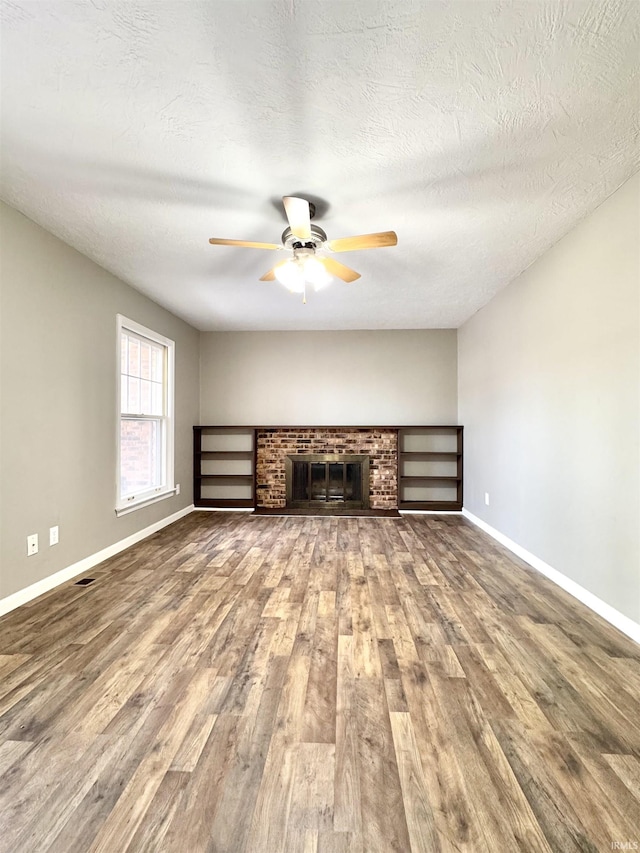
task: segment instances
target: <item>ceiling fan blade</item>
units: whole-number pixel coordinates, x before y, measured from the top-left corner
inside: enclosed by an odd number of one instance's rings
[[[274,281],[275,279],[275,272],[273,268],[266,273],[262,276],[260,277],[259,281],[265,281],[263,282]]]
[[[328,242],[329,248],[334,252],[340,252],[371,248],[377,248],[397,245],[397,234],[393,231],[388,231],[364,235],[342,238]]]
[[[311,238],[310,217],[310,213],[309,202],[304,199],[293,197],[283,197],[283,203],[291,231],[294,235],[302,240],[307,240]]]
[[[351,282],[356,280],[362,276],[354,270],[329,257],[320,257],[316,256],[317,260],[321,263],[329,273],[341,279],[346,282]]]
[[[217,245],[223,245],[243,247],[263,249],[276,250],[283,249],[282,245],[278,244],[236,240],[217,238],[209,238],[210,244]]]

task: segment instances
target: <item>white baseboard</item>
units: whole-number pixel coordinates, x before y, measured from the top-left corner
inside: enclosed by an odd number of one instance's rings
[[[467,510],[463,508],[462,515],[553,582],[636,642],[640,643],[640,625],[630,618],[620,612],[577,583],[549,565]]]
[[[115,555],[192,512],[195,508],[191,505],[155,523],[37,582],[5,598],[0,600],[0,616],[5,614],[34,599],[78,575],[83,574],[93,567]]]

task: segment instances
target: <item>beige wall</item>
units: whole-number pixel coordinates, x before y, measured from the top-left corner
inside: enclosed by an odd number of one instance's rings
[[[202,333],[201,338],[201,416],[203,424],[356,425],[435,424],[457,423],[457,359],[455,330],[388,331],[250,332]]]
[[[198,421],[198,332],[126,285],[12,209],[0,203],[1,279],[1,379],[0,594],[1,599],[86,557],[189,505],[192,500],[192,425]],[[116,453],[115,437],[116,423],[116,316],[119,312],[176,341],[176,481],[182,485],[182,494],[116,519],[114,512]],[[38,532],[41,552],[26,558],[26,537]],[[48,527],[58,524],[61,543],[48,547]]]
[[[465,425],[465,508],[630,618],[640,622],[640,525],[639,390],[640,386],[639,299],[640,289],[639,226],[640,176],[633,178],[459,330],[459,421]],[[484,505],[484,492],[490,494],[490,506]]]

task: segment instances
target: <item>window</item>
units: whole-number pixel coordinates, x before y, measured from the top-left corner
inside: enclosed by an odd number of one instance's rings
[[[118,426],[118,457],[116,514],[120,515],[174,494],[173,415],[174,342],[118,314],[119,411]]]

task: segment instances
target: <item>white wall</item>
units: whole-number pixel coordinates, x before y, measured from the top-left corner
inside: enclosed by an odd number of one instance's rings
[[[11,208],[0,204],[1,274],[1,370],[0,599],[43,579],[173,514],[192,502],[192,425],[198,421],[198,332],[113,276]],[[176,481],[181,483],[182,494],[116,519],[115,514],[116,450],[116,316],[119,312],[176,341]],[[26,537],[38,532],[41,548],[37,555],[26,557]],[[57,524],[60,529],[60,544],[48,547],[48,529]]]
[[[639,408],[640,368],[639,302],[640,286],[639,228],[640,176],[635,176],[459,330],[459,421],[465,425],[465,507],[493,527],[630,618],[640,622],[640,431]],[[484,505],[484,492],[490,494],[490,506]]]
[[[455,330],[392,331],[246,332],[201,333],[201,420],[202,424],[245,425],[384,425],[457,423],[457,355]]]

